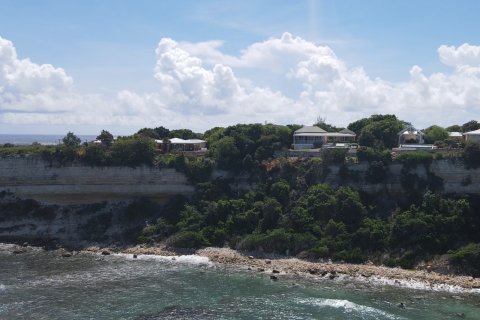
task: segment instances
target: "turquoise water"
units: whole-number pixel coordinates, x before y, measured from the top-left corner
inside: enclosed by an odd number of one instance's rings
[[[175,260],[142,256],[137,259],[126,256],[75,255],[69,258],[63,258],[54,252],[32,251],[13,256],[8,245],[2,245],[0,252],[0,319],[232,319],[462,319],[480,319],[480,294],[452,293],[405,289],[388,286],[373,286],[366,283],[325,280],[318,282],[279,276],[280,281],[272,281],[267,274],[227,270],[214,267],[202,257],[182,257]],[[404,310],[397,305],[402,301],[406,305]]]

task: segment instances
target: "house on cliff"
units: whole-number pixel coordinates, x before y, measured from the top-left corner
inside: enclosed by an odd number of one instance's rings
[[[356,135],[352,130],[344,129],[338,132],[328,132],[317,126],[304,126],[294,132],[293,139],[293,149],[298,150],[310,149],[319,148],[325,145],[330,143],[334,144],[339,143],[351,143],[355,142]]]
[[[465,137],[465,141],[470,141],[480,143],[480,129],[472,131],[464,133],[463,132],[464,139]]]
[[[206,141],[198,139],[190,139],[170,138],[172,139],[155,140],[160,150],[164,152],[202,152],[207,151],[206,145]]]

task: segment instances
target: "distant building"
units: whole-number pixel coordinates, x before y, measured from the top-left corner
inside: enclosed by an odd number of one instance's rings
[[[329,143],[351,143],[355,141],[356,135],[352,130],[344,129],[339,132],[327,132],[319,127],[317,126],[305,126],[295,131],[293,138],[293,149],[298,150],[310,149],[319,148]]]
[[[190,139],[170,138],[172,139],[159,140],[155,140],[161,150],[165,152],[177,151],[188,152],[198,152],[207,150],[206,145],[206,141],[198,139]]]
[[[401,149],[402,145],[405,145],[411,146],[416,145],[423,145],[424,143],[424,134],[422,131],[418,130],[411,125],[409,125],[405,127],[398,133],[399,139],[399,146]]]
[[[464,133],[463,134],[464,138],[465,136],[465,141],[480,142],[480,129],[472,131]]]
[[[456,140],[463,140],[463,134],[460,132],[449,132],[449,139]]]

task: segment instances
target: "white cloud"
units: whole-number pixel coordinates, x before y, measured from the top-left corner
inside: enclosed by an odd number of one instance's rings
[[[480,46],[476,46],[465,43],[457,48],[453,46],[449,46],[443,45],[439,47],[438,51],[440,58],[441,62],[449,66],[480,66]]]
[[[440,61],[454,68],[449,72],[426,75],[420,66],[410,68],[410,78],[406,81],[393,83],[382,79],[372,79],[362,67],[352,67],[335,55],[332,49],[286,33],[279,37],[251,44],[237,55],[224,54],[221,40],[196,43],[180,42],[167,38],[161,39],[155,51],[157,60],[153,71],[158,84],[155,92],[143,93],[124,90],[113,96],[103,96],[96,94],[80,94],[73,89],[72,78],[62,69],[47,65],[36,64],[27,59],[19,59],[11,42],[0,38],[0,123],[59,124],[69,125],[82,124],[137,127],[162,125],[170,128],[187,127],[199,130],[230,124],[268,121],[278,123],[313,123],[319,114],[336,125],[345,125],[354,120],[376,113],[392,113],[421,127],[436,123],[442,125],[465,122],[480,115],[480,47],[465,44],[457,48],[442,46],[438,49]],[[268,86],[259,84],[258,75],[270,81]]]
[[[59,106],[55,100],[63,99],[65,94],[69,94],[73,81],[71,77],[67,76],[64,70],[60,68],[55,68],[49,64],[43,64],[41,65],[33,63],[28,59],[18,59],[16,50],[11,41],[9,41],[0,37],[0,110],[10,110],[26,112],[33,111],[37,111],[52,112],[60,110],[70,110],[68,105]]]

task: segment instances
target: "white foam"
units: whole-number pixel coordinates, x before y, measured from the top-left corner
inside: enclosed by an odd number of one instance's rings
[[[384,285],[393,286],[416,290],[424,290],[440,292],[463,293],[471,293],[480,294],[480,288],[464,288],[459,286],[447,284],[433,284],[425,281],[421,281],[410,279],[393,279],[381,277],[374,276],[367,279],[361,277],[355,278],[361,281],[366,281],[375,285]]]
[[[4,284],[0,284],[0,292],[2,292],[6,290],[6,286]]]
[[[174,263],[180,263],[196,265],[200,265],[213,266],[213,264],[208,257],[205,257],[197,255],[189,255],[171,256],[149,255],[137,255],[137,258],[133,258],[133,254],[117,253],[113,255],[127,258],[129,260],[135,260],[158,261],[164,261],[162,262],[168,261]]]
[[[299,300],[300,303],[308,304],[321,307],[328,307],[338,309],[343,309],[347,313],[358,313],[364,315],[374,316],[375,318],[382,319],[402,319],[402,318],[386,312],[382,310],[367,306],[357,304],[348,300],[335,299],[313,298],[307,299]]]

